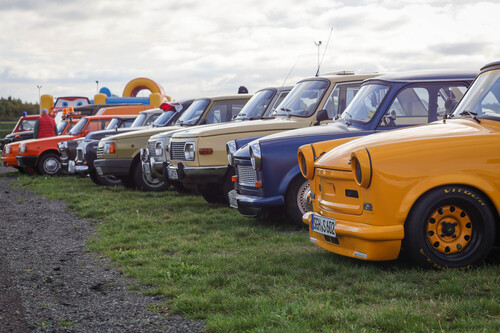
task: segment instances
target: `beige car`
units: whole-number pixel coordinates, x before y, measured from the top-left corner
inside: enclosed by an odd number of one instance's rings
[[[228,153],[233,153],[236,148],[228,146],[229,151],[226,151],[226,142],[247,137],[249,141],[258,137],[283,131],[316,125],[329,121],[341,113],[360,88],[361,82],[365,79],[373,77],[378,74],[370,74],[356,75],[352,73],[343,72],[335,74],[309,78],[298,82],[288,95],[273,113],[275,119],[259,120],[240,123],[236,122],[204,128],[195,128],[174,133],[170,141],[170,153],[171,159],[168,169],[168,176],[171,181],[181,181],[185,187],[197,191],[209,202],[227,202],[227,193],[234,188],[232,181],[234,170],[228,166]]]
[[[123,184],[128,187],[135,188],[136,187],[148,191],[160,191],[169,187],[169,183],[153,178],[149,175],[143,173],[142,166],[140,160],[140,153],[141,149],[145,149],[148,140],[152,135],[167,131],[171,131],[197,125],[212,124],[230,121],[233,117],[239,113],[251,96],[247,94],[233,95],[196,99],[182,115],[173,126],[148,129],[103,138],[99,143],[97,151],[97,158],[94,163],[95,169],[100,176],[114,176],[122,180]]]
[[[246,122],[261,119],[273,119],[272,113],[284,99],[293,87],[291,86],[284,86],[282,87],[271,87],[262,89],[256,92],[238,115],[230,122]],[[178,129],[180,130],[164,132],[154,135],[149,139],[146,150],[141,153],[141,160],[143,164],[143,171],[146,173],[151,173],[152,177],[157,178],[164,181],[168,181],[167,168],[170,161],[170,154],[167,153],[171,137],[178,132],[184,131],[187,129]],[[182,183],[171,180],[170,182],[176,189],[181,190],[183,189]],[[218,128],[230,124],[226,123],[224,124],[216,124],[209,126]],[[208,125],[203,127],[208,130]],[[230,128],[228,132],[233,132]]]

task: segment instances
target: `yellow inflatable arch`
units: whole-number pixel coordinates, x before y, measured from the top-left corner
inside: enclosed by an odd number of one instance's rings
[[[147,78],[137,78],[130,81],[125,87],[122,96],[125,97],[136,97],[139,91],[146,89],[150,90],[153,93],[158,93],[162,95],[162,96],[166,96],[163,87],[159,84],[152,80]]]

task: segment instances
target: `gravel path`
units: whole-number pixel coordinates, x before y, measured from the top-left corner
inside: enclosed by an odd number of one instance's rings
[[[47,200],[24,189],[11,188],[9,184],[15,179],[6,176],[5,171],[13,171],[0,166],[0,332],[203,332],[204,322],[187,320],[179,316],[166,316],[160,313],[152,313],[145,307],[159,302],[162,298],[144,296],[129,290],[129,286],[135,282],[121,276],[120,272],[113,268],[107,259],[85,250],[86,239],[93,233],[92,220],[78,218],[66,210],[64,202]]]

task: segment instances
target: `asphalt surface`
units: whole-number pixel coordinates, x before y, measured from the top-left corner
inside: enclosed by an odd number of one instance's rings
[[[91,252],[86,249],[86,241],[94,232],[95,226],[102,222],[96,220],[79,218],[67,210],[64,202],[46,199],[25,189],[10,186],[16,175],[15,169],[0,167],[0,332],[202,332],[205,323],[201,321],[189,320],[177,315],[169,315],[167,311],[153,312],[148,309],[164,300],[158,296],[145,296],[136,291],[131,291],[131,286],[138,286],[143,290],[148,290],[149,286],[141,286],[135,281],[121,274],[106,257]]]

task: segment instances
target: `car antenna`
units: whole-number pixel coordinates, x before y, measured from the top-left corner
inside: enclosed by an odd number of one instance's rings
[[[292,66],[290,70],[285,78],[281,87],[282,88],[283,88],[288,78],[292,72],[296,64],[296,61]]]
[[[321,61],[319,61],[319,47],[322,43],[320,40],[318,43],[314,42],[315,44],[318,48],[318,66],[317,71],[315,75],[316,77],[319,76],[320,68],[327,50],[331,36],[333,31],[333,27],[331,27],[331,28],[327,42],[322,56]]]

